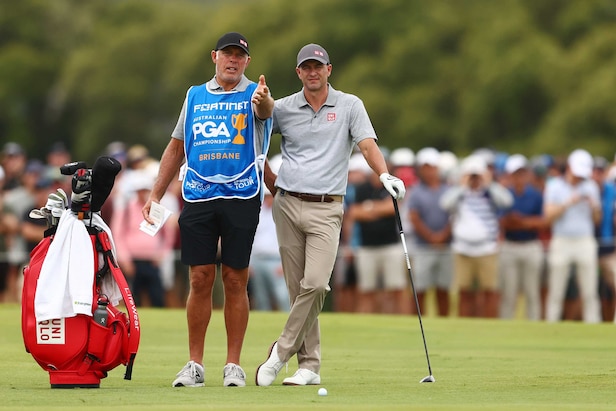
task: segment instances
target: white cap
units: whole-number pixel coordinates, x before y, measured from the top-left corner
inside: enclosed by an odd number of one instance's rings
[[[513,154],[507,158],[505,165],[505,172],[511,174],[519,170],[527,167],[528,161],[526,157],[520,154]]]
[[[461,171],[463,174],[470,175],[476,174],[479,175],[484,174],[487,170],[487,165],[485,159],[480,155],[471,155],[467,157],[462,161],[461,166]]]
[[[593,159],[591,155],[585,150],[581,149],[577,149],[570,154],[568,158],[567,163],[571,172],[574,176],[586,179],[592,177],[593,165]]]
[[[414,152],[410,148],[402,147],[396,149],[392,151],[389,157],[389,161],[393,167],[405,166],[411,166],[414,164],[415,156]]]
[[[475,150],[472,154],[472,155],[476,155],[482,157],[486,165],[493,165],[495,162],[496,156],[494,150],[487,148],[480,148]]]
[[[458,164],[458,158],[453,152],[444,150],[440,152],[439,159],[439,168],[442,173],[448,173],[452,170],[456,168]]]
[[[437,167],[439,166],[440,155],[439,151],[432,147],[425,147],[418,151],[417,156],[417,164],[420,166],[425,165],[429,165]]]

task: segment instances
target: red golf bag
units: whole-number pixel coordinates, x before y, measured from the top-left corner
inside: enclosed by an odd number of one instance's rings
[[[115,260],[110,239],[105,231],[98,227],[87,226],[95,258],[94,277],[92,281],[92,304],[93,316],[78,314],[72,317],[41,321],[37,321],[35,314],[35,295],[41,269],[49,248],[54,239],[55,229],[49,229],[43,239],[31,253],[31,261],[24,271],[24,283],[22,295],[22,330],[26,351],[30,353],[42,368],[49,372],[51,388],[99,388],[101,379],[107,377],[107,372],[122,364],[126,366],[125,379],[130,380],[140,338],[140,323],[134,300],[123,274]],[[114,306],[101,291],[101,284],[104,277],[112,275],[121,293],[127,313]]]

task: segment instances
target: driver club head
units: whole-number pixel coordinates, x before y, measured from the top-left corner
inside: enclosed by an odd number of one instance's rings
[[[435,378],[431,375],[429,375],[421,380],[420,383],[430,383],[435,382]]]

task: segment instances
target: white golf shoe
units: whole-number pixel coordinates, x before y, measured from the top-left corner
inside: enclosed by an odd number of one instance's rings
[[[223,386],[228,387],[244,387],[246,384],[245,380],[246,376],[244,371],[239,365],[232,363],[228,363],[223,370]]]
[[[268,386],[272,384],[285,363],[281,361],[278,355],[277,349],[278,347],[277,342],[275,342],[270,349],[269,355],[266,361],[257,368],[256,377],[256,386]]]
[[[303,386],[306,385],[319,385],[321,382],[320,376],[312,371],[307,369],[299,368],[292,377],[285,378],[283,381],[283,385]]]
[[[189,361],[176,376],[176,378],[171,385],[174,387],[200,387],[204,386],[204,367],[194,361]]]

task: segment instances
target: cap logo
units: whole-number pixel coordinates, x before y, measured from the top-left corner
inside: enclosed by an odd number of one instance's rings
[[[248,47],[248,45],[246,41],[242,39],[239,40],[240,44],[241,44],[245,47]]]
[[[315,50],[314,53],[316,55],[318,55],[322,57],[324,56],[324,53],[318,50]]]

